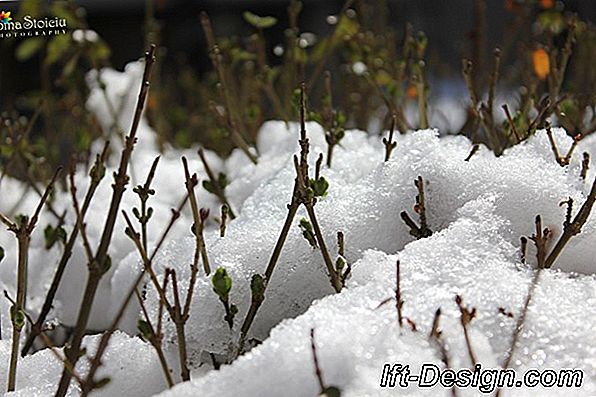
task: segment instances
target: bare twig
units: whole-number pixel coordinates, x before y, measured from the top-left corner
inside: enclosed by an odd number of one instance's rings
[[[556,160],[559,165],[563,167],[569,165],[572,155],[574,151],[582,137],[581,133],[575,136],[572,143],[566,155],[562,156],[560,155],[555,141],[550,123],[546,123],[546,130],[550,145]]]
[[[431,329],[429,336],[430,341],[435,343],[439,350],[441,355],[441,359],[445,365],[446,368],[451,368],[450,360],[446,345],[442,337],[442,332],[439,326],[441,313],[441,308],[438,308],[435,312]],[[458,395],[456,387],[451,387],[451,394],[453,397],[457,397]]]
[[[153,180],[160,157],[158,155],[152,164],[144,185],[138,185],[132,190],[139,196],[141,203],[141,207],[140,214],[137,208],[133,208],[133,213],[138,220],[141,226],[141,236],[143,245],[147,250],[147,226],[153,212],[152,208],[147,206],[148,198],[156,192],[150,187]]]
[[[171,388],[174,384],[167,361],[162,346],[162,334],[154,328],[146,308],[142,297],[138,291],[138,289],[135,289],[135,293],[145,319],[143,323],[143,327],[139,326],[139,328],[142,332],[142,336],[150,343],[155,350],[159,360],[167,383]]]
[[[464,160],[464,161],[468,162],[478,151],[480,147],[478,144],[474,144],[471,149],[468,155]]]
[[[410,234],[418,239],[425,238],[432,235],[432,230],[428,227],[427,223],[425,202],[424,183],[423,177],[419,176],[414,182],[418,191],[416,198],[415,211],[419,216],[420,227],[417,225],[410,217],[406,211],[402,211],[400,215],[402,219],[410,229]]]
[[[502,107],[505,113],[510,126],[512,132],[516,139],[516,142],[521,142],[521,138],[518,132],[513,119],[511,115],[508,107],[507,104],[503,104]]]
[[[163,245],[175,222],[179,219],[181,210],[186,203],[188,196],[185,197],[176,210],[172,208],[172,215],[168,224],[162,234],[151,255],[149,257],[142,244],[140,234],[136,232],[129,218],[124,214],[127,225],[127,234],[133,241],[142,258],[144,268],[133,282],[112,323],[102,336],[94,356],[90,361],[90,368],[81,391],[82,396],[86,396],[98,385],[94,378],[96,373],[102,363],[101,359],[108,346],[110,340],[123,316],[128,305],[135,293],[139,285],[147,272],[151,276],[151,280],[156,282],[157,280],[152,268],[152,261]],[[161,325],[158,325],[158,333],[161,333]],[[158,291],[164,292],[160,288]],[[166,284],[164,280],[164,289]]]
[[[39,215],[51,192],[61,169],[59,168],[54,174],[50,182],[47,186],[33,214],[30,218],[26,216],[22,216],[14,222],[4,215],[0,215],[0,219],[16,237],[18,249],[17,272],[17,292],[16,301],[11,308],[12,336],[11,354],[9,365],[7,391],[14,391],[16,386],[17,369],[19,356],[20,339],[21,331],[24,325],[24,313],[26,300],[27,286],[28,262],[28,255],[30,239],[38,220]]]
[[[315,369],[315,374],[319,385],[320,391],[320,393],[323,393],[325,386],[322,374],[322,370],[321,370],[317,355],[316,348],[314,333],[314,329],[312,328],[311,327],[310,333],[311,345],[311,349],[313,357],[313,361]]]
[[[191,267],[192,271],[191,286],[195,282],[198,269],[199,256],[201,257],[205,274],[208,275],[211,273],[205,242],[203,236],[204,220],[200,212],[194,189],[198,182],[197,174],[190,175],[188,164],[186,157],[182,157],[185,176],[185,186],[188,194],[194,222],[193,227],[195,238],[195,250],[193,258],[193,262]]]
[[[306,108],[305,103],[305,86],[302,82],[301,87],[300,126],[300,159],[294,155],[294,162],[296,173],[291,201],[288,207],[288,212],[281,231],[265,271],[264,276],[254,275],[251,284],[252,297],[250,306],[241,326],[237,355],[242,353],[248,332],[263,301],[267,287],[277,263],[291,226],[300,205],[305,207],[323,257],[332,285],[338,293],[343,286],[326,247],[314,210],[316,201],[309,186],[308,173],[308,161],[309,141],[306,134],[305,119]]]
[[[325,396],[332,397],[340,397],[341,393],[338,387],[332,386],[326,386],[324,381],[323,376],[318,357],[317,352],[314,334],[314,330],[315,329],[311,328],[310,333],[311,345],[311,349],[313,357],[313,364],[315,368],[315,373],[320,390],[319,395],[321,397]]]
[[[80,385],[82,383],[82,379],[75,369],[58,350],[53,344],[51,339],[47,335],[44,329],[39,330],[39,335],[50,350],[56,358],[66,366],[68,367],[72,375],[77,381]],[[34,324],[33,320],[26,310],[22,310],[22,314],[32,327],[33,323]],[[10,296],[6,290],[4,290],[4,295],[10,302],[14,307],[17,303]]]
[[[403,328],[403,322],[402,309],[404,302],[402,299],[401,293],[400,272],[400,261],[399,258],[396,262],[396,287],[395,294],[396,308],[399,328]]]
[[[226,225],[227,219],[229,212],[229,208],[227,204],[222,204],[221,208],[220,227],[220,237],[225,237]]]
[[[520,259],[521,263],[526,263],[527,245],[528,241],[526,237],[525,236],[521,236],[523,237],[520,237],[521,248],[520,249]]]
[[[385,146],[385,157],[384,161],[386,162],[390,159],[392,151],[396,148],[397,144],[397,142],[393,140],[394,131],[396,126],[396,114],[392,115],[392,120],[388,138],[383,138],[382,142]]]
[[[475,318],[476,312],[476,308],[469,308],[464,306],[462,297],[456,294],[455,301],[460,311],[460,321],[463,329],[465,341],[468,353],[472,366],[476,366],[477,360],[473,350],[469,334],[468,327],[471,321]]]
[[[199,149],[198,152],[201,161],[203,165],[209,179],[214,192],[216,196],[220,199],[221,203],[227,205],[229,214],[231,219],[235,219],[236,216],[232,209],[230,204],[226,197],[222,186],[220,186],[220,183],[211,169],[205,157],[203,149]]]
[[[542,227],[541,217],[538,215],[535,219],[535,232],[530,238],[534,243],[536,247],[537,267],[538,267],[533,276],[520,313],[518,317],[512,336],[510,346],[505,359],[502,365],[503,370],[507,370],[510,366],[517,344],[519,337],[521,334],[533,295],[541,274],[545,267],[546,247],[547,242],[551,235],[550,230]],[[496,393],[496,397],[500,395],[501,389],[499,388]]]
[[[569,204],[566,221],[564,223],[563,232],[547,257],[544,262],[544,267],[549,268],[552,266],[566,245],[572,237],[580,233],[582,228],[587,221],[589,217],[596,198],[596,178],[595,178],[588,196],[582,206],[581,206],[574,219],[571,222],[571,204]]]
[[[145,67],[135,112],[129,135],[125,138],[125,145],[122,152],[118,169],[114,175],[113,194],[102,235],[93,261],[88,264],[89,274],[71,343],[69,347],[64,350],[67,358],[74,366],[80,357],[80,348],[100,281],[109,268],[110,262],[108,251],[111,241],[119,207],[129,179],[127,173],[128,166],[136,140],[137,131],[148,92],[152,67],[155,60],[155,46],[151,46],[145,55]],[[64,368],[55,397],[65,397],[70,384],[71,374]]]
[[[96,156],[95,162],[89,173],[90,177],[90,183],[88,188],[80,211],[81,217],[75,218],[75,226],[72,230],[65,245],[64,250],[49,288],[41,310],[35,323],[32,325],[31,330],[24,344],[21,354],[23,357],[29,351],[42,328],[53,305],[54,300],[63,276],[71,256],[79,231],[78,223],[84,223],[84,218],[97,188],[102,180],[105,173],[105,163],[107,156],[109,145],[107,140],[101,153]]]
[[[581,171],[580,176],[582,180],[586,179],[590,164],[590,154],[584,151],[581,166]]]

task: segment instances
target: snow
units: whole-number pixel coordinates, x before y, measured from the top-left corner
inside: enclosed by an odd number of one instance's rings
[[[106,377],[110,377],[110,382],[103,388],[96,391],[93,395],[108,397],[118,395],[134,397],[139,397],[151,395],[164,389],[166,385],[156,354],[152,347],[138,338],[131,337],[121,332],[117,331],[110,340],[103,359],[105,365],[98,370],[96,380]],[[48,348],[28,356],[20,360],[17,375],[17,391],[3,394],[7,397],[44,397],[54,394],[64,366]],[[0,345],[0,370],[2,374],[7,373],[10,354],[10,344],[8,340],[1,340]],[[83,345],[93,355],[101,336],[89,336],[84,338]],[[77,374],[85,374],[84,370],[89,366],[86,360],[81,360],[77,365]],[[68,396],[75,396],[79,394],[78,386],[71,386]],[[2,376],[0,380],[0,390],[6,390],[6,377]],[[62,354],[62,348],[57,351]]]
[[[497,313],[500,306],[518,315],[532,272],[517,265],[513,246],[500,233],[509,223],[495,214],[495,197],[482,197],[465,205],[459,212],[458,221],[428,239],[411,243],[397,256],[370,249],[354,266],[354,273],[346,291],[317,301],[302,316],[281,322],[264,343],[228,366],[163,393],[159,397],[210,396],[312,396],[318,393],[310,346],[309,331],[314,328],[322,371],[327,384],[339,387],[343,396],[393,395],[396,391],[391,389],[381,390],[377,385],[384,362],[408,364],[415,373],[422,363],[429,362],[442,366],[437,348],[427,340],[435,309],[442,308],[441,327],[444,339],[448,345],[452,368],[470,367],[454,295],[461,294],[465,304],[477,307],[477,317],[472,323],[472,345],[483,367],[494,367],[500,363],[509,344],[514,320]],[[591,359],[596,353],[593,334],[596,312],[593,276],[570,278],[562,272],[545,272],[536,293],[515,358],[517,368],[583,368],[587,378],[582,390],[540,390],[541,395],[589,395],[595,392],[596,363]],[[416,323],[418,332],[398,328],[394,303],[377,308],[384,299],[394,296],[395,280],[395,262],[398,257],[401,262],[401,286],[404,301],[404,314]],[[450,395],[438,388],[424,390],[411,387],[401,391],[405,395]],[[537,391],[525,390],[514,395],[531,395]]]
[[[287,213],[294,179],[292,155],[297,152],[298,124],[270,120],[262,126],[257,139],[259,162],[256,166],[238,149],[225,160],[206,150],[206,156],[214,172],[225,172],[230,182],[225,192],[238,218],[229,222],[225,238],[220,238],[216,220],[221,205],[215,196],[197,187],[199,204],[212,211],[205,237],[212,268],[225,267],[233,280],[230,299],[239,309],[232,332],[224,320],[224,310],[207,277],[200,273],[186,331],[193,380],[166,392],[162,396],[212,395],[311,396],[318,392],[311,356],[309,333],[313,327],[325,382],[340,387],[343,396],[385,395],[377,385],[384,362],[403,362],[415,370],[425,361],[441,365],[438,349],[427,337],[435,310],[441,306],[443,335],[455,368],[470,367],[454,297],[460,293],[466,304],[477,308],[477,317],[470,326],[472,345],[485,368],[501,365],[516,321],[498,313],[499,306],[518,315],[532,276],[534,249],[529,243],[529,266],[519,262],[519,237],[534,232],[534,217],[539,214],[558,239],[566,210],[558,204],[572,196],[576,210],[583,203],[596,173],[591,169],[585,182],[579,178],[581,151],[596,153],[596,137],[588,136],[578,146],[570,166],[564,168],[555,163],[545,130],[498,157],[483,147],[466,163],[472,144],[462,136],[439,136],[439,130],[429,129],[396,136],[397,147],[386,164],[380,137],[351,129],[335,150],[331,169],[323,165],[322,174],[330,183],[328,195],[318,201],[314,208],[332,258],[336,257],[336,232],[343,231],[346,241],[345,259],[354,267],[346,289],[334,295],[319,250],[313,250],[302,236],[297,223],[305,214],[301,208],[293,223],[261,308],[248,336],[264,342],[221,371],[210,371],[209,352],[224,360],[232,357],[239,334],[239,328],[250,302],[249,279],[256,273],[263,274]],[[596,270],[593,260],[596,254],[596,223],[593,216],[578,235],[568,244],[552,270],[545,270],[537,287],[513,365],[516,369],[577,367],[586,370],[583,390],[542,390],[543,395],[587,395],[596,393],[596,337]],[[153,246],[185,192],[181,155],[188,157],[190,169],[204,179],[206,174],[194,148],[179,151],[169,147],[159,154],[155,132],[142,120],[131,167],[132,181],[124,196],[121,208],[129,212],[140,203],[131,186],[142,183],[155,157],[161,155],[153,185],[157,193],[149,201],[155,212],[150,222],[149,245]],[[112,341],[102,371],[115,379],[101,392],[107,395],[151,395],[167,388],[152,347],[140,340],[119,332]],[[141,267],[138,255],[119,218],[110,249],[113,265],[100,284],[89,327],[93,330],[107,329]],[[57,221],[45,211],[32,237],[29,261],[27,309],[32,315],[39,311],[62,251],[60,244],[45,250],[42,228]],[[186,207],[153,265],[160,280],[168,267],[176,270],[184,300],[194,249],[191,212]],[[68,326],[74,325],[87,275],[86,260],[81,244],[77,244],[49,318]],[[25,358],[20,362],[17,395],[50,395],[62,368],[47,348]],[[131,63],[123,73],[104,68],[100,76],[115,107],[122,110],[118,118],[122,130],[128,132],[142,72],[141,63]],[[114,155],[108,161],[108,169],[85,219],[91,246],[98,246],[112,192],[110,178],[120,156]],[[39,197],[19,182],[6,176],[0,186],[0,211],[7,214],[32,213]],[[417,221],[413,208],[416,192],[413,180],[419,176],[424,177],[428,223],[434,235],[416,242],[398,214],[405,209]],[[401,259],[405,315],[416,323],[419,332],[397,329],[393,303],[376,308],[395,289],[395,260]],[[6,255],[0,267],[0,287],[15,296],[16,244],[10,231],[0,234]],[[107,137],[113,121],[95,75],[88,78],[92,90],[87,105],[100,119]],[[431,112],[432,124],[452,130],[463,121],[453,102],[439,102]],[[0,347],[0,373],[5,375],[10,347],[9,303],[0,299],[1,336]],[[308,122],[311,170],[319,153],[327,153],[322,127]],[[169,320],[165,325],[165,348],[170,368],[178,368],[174,325]],[[67,209],[66,228],[70,232],[74,223],[69,192],[58,190],[53,203],[58,213]],[[139,304],[133,300],[119,328],[134,336],[139,312]],[[75,174],[80,202],[90,181],[82,165]],[[158,297],[148,283],[146,304],[152,316],[157,314]],[[562,129],[553,129],[561,153],[572,143]],[[412,388],[402,391],[411,395],[437,395],[437,388],[425,391]],[[111,149],[118,154],[122,141],[113,136]],[[537,390],[517,390],[513,395],[530,395]],[[93,143],[94,152],[101,151],[102,141]],[[85,338],[88,344],[96,343],[97,336]]]

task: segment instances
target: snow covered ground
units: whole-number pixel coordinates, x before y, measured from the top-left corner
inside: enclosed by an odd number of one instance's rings
[[[337,231],[342,231],[347,239],[345,257],[354,270],[343,292],[334,295],[319,251],[311,248],[298,227],[301,209],[291,229],[262,305],[249,336],[264,342],[233,363],[213,372],[207,352],[223,359],[231,356],[238,339],[240,325],[250,303],[250,276],[263,273],[287,212],[294,179],[292,155],[298,151],[298,125],[274,121],[263,124],[257,143],[260,159],[256,167],[238,150],[225,160],[207,152],[212,168],[226,172],[230,183],[225,192],[239,218],[229,223],[225,238],[220,238],[215,220],[206,232],[206,244],[212,267],[225,266],[233,281],[230,299],[239,309],[232,332],[224,320],[224,310],[207,277],[198,277],[186,332],[194,379],[160,395],[169,397],[200,396],[314,396],[319,392],[310,347],[310,330],[314,327],[320,364],[326,384],[337,386],[344,396],[389,395],[398,391],[378,387],[384,362],[409,364],[414,372],[426,361],[442,366],[440,350],[427,339],[435,310],[442,308],[441,327],[453,368],[471,367],[454,298],[457,293],[478,312],[470,327],[472,345],[483,367],[499,367],[509,346],[515,320],[500,313],[499,308],[518,316],[531,279],[534,250],[529,244],[529,265],[520,264],[519,237],[532,235],[537,214],[554,233],[553,242],[560,235],[565,209],[558,204],[572,196],[578,209],[585,199],[596,173],[591,169],[585,182],[579,178],[581,152],[596,154],[596,138],[589,136],[579,144],[570,167],[562,168],[555,162],[544,130],[497,158],[484,147],[466,163],[471,144],[465,137],[443,136],[433,129],[396,136],[397,147],[386,164],[381,138],[361,131],[349,131],[336,149],[332,166],[321,171],[330,184],[328,195],[318,201],[315,210],[330,252],[335,259]],[[596,239],[596,219],[593,215],[580,234],[570,242],[552,270],[544,270],[533,299],[512,365],[521,374],[527,368],[579,368],[585,371],[582,389],[513,389],[508,395],[596,395]],[[134,335],[140,307],[133,301],[108,351],[102,374],[114,379],[99,395],[150,396],[167,388],[153,349]],[[124,221],[119,220],[110,250],[113,266],[101,284],[89,329],[106,329],[141,266],[137,252],[124,232]],[[155,210],[150,229],[150,244],[157,239],[170,215],[169,208],[177,206],[185,192],[181,155],[188,157],[192,171],[206,177],[195,148],[184,152],[168,148],[161,156],[154,183],[156,194],[150,201]],[[45,213],[33,237],[29,266],[28,312],[38,312],[62,250],[57,244],[49,251],[44,248],[43,228],[56,220]],[[168,266],[175,269],[185,292],[194,248],[190,212],[187,207],[154,264],[160,279]],[[42,350],[20,362],[16,396],[49,396],[59,378],[61,367],[50,351]],[[78,243],[50,317],[72,327],[76,318],[87,271],[83,249]],[[131,63],[125,72],[105,71],[103,77],[113,102],[125,101],[121,127],[127,132],[136,96],[143,66]],[[405,209],[412,215],[416,191],[413,181],[419,175],[424,178],[429,227],[435,232],[430,238],[415,241],[398,214]],[[2,213],[30,213],[39,199],[19,182],[6,177],[0,186]],[[132,162],[133,184],[141,183],[158,153],[153,130],[143,121]],[[91,245],[98,243],[111,193],[109,169],[86,217]],[[7,254],[0,267],[0,288],[15,294],[16,249],[13,235],[2,231],[0,241]],[[377,308],[380,302],[394,295],[396,258],[401,260],[401,281],[405,315],[416,324],[417,332],[398,328],[394,303]],[[8,301],[0,300],[2,339],[0,346],[0,391],[5,389],[11,330]],[[327,149],[322,128],[317,124],[307,123],[311,165]],[[171,369],[178,370],[174,325],[167,322],[165,347]],[[87,105],[109,126],[111,120],[101,93],[94,89]],[[67,229],[72,228],[73,217],[69,192],[57,192],[53,203],[57,210],[68,209]],[[216,197],[197,187],[199,203],[217,216],[220,205]],[[411,387],[400,392],[411,395],[450,395],[450,391],[437,387],[426,390]],[[83,167],[75,175],[81,200],[89,180]],[[129,212],[139,201],[129,187],[121,207]],[[147,288],[147,307],[154,317],[157,312],[157,293]],[[563,130],[555,129],[555,139],[563,149],[572,143]],[[477,390],[461,390],[460,395],[476,395]],[[92,346],[96,335],[85,339]]]

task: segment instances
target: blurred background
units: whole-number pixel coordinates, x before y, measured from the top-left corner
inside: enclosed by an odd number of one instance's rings
[[[295,89],[300,81],[306,80],[313,120],[319,121],[330,134],[331,145],[339,143],[344,128],[360,128],[377,133],[389,127],[394,113],[399,131],[424,127],[458,112],[458,121],[442,128],[442,132],[467,135],[475,142],[484,143],[498,154],[524,137],[512,138],[517,129],[529,135],[553,113],[571,135],[592,133],[594,129],[594,94],[596,90],[596,0],[346,0],[89,0],[69,1],[23,0],[0,2],[0,11],[10,12],[14,22],[25,15],[46,18],[62,17],[68,20],[68,34],[44,38],[0,38],[0,108],[3,124],[0,163],[10,174],[35,180],[46,178],[49,170],[72,161],[88,161],[90,142],[107,134],[83,106],[88,95],[89,71],[110,67],[121,71],[127,63],[140,58],[150,42],[158,45],[158,62],[151,89],[147,115],[163,146],[186,147],[198,143],[225,155],[233,148],[253,143],[259,126],[267,119],[295,120]],[[515,99],[508,125],[498,103],[491,103],[485,115],[478,115],[482,100],[491,93]],[[462,74],[462,59],[471,60],[467,80]],[[452,101],[449,107],[437,110],[444,97]],[[209,25],[217,39],[208,44]],[[500,48],[498,59],[492,54],[496,46]],[[428,103],[435,114],[426,115]],[[211,21],[199,17],[204,10]],[[470,97],[478,102],[469,108]],[[16,151],[14,141],[21,142]]]
[[[283,31],[288,25],[287,9],[289,0],[155,0],[153,5],[156,18],[162,26],[160,43],[168,49],[167,56],[171,58],[182,58],[195,68],[197,73],[204,73],[212,67],[207,54],[207,47],[199,20],[199,13],[206,10],[212,19],[217,35],[223,37],[248,35],[252,28],[242,17],[242,12],[248,10],[260,15],[273,15],[280,21],[273,28],[266,30],[266,34],[272,50],[274,45],[283,44]],[[387,9],[389,23],[392,28],[402,30],[408,21],[416,31],[424,31],[428,37],[428,72],[439,77],[460,76],[461,60],[470,50],[471,40],[474,34],[474,0],[386,0],[382,2]],[[98,32],[111,48],[111,64],[119,70],[143,53],[145,44],[144,27],[148,2],[144,0],[81,0],[74,2],[86,10],[89,27]],[[39,85],[37,60],[22,63],[10,55],[15,42],[7,43],[2,42],[4,56],[0,57],[0,106],[4,107],[19,94]],[[328,16],[338,14],[344,2],[340,0],[304,0],[300,20],[301,30],[319,35],[327,34],[334,28],[326,22]],[[491,0],[486,2],[487,28],[487,48],[502,45],[501,39],[505,30],[515,21],[516,14],[507,9],[507,0]],[[593,22],[596,20],[596,0],[564,0],[565,9]],[[2,9],[16,11],[20,1],[1,1]],[[376,3],[376,0],[359,0],[354,3]],[[163,62],[166,69],[171,62]]]

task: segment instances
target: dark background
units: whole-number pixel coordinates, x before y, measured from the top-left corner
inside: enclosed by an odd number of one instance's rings
[[[182,57],[201,74],[211,67],[205,49],[206,45],[198,18],[198,13],[204,10],[211,16],[217,36],[227,36],[251,32],[251,27],[242,19],[242,12],[248,10],[260,15],[272,15],[280,19],[276,26],[266,31],[269,41],[272,45],[283,40],[283,30],[288,26],[286,10],[289,1],[275,0],[199,0],[155,0],[156,16],[162,25],[161,42],[168,50],[167,57]],[[469,53],[470,33],[473,28],[473,0],[385,0],[390,13],[390,24],[399,31],[403,30],[406,22],[411,22],[415,31],[423,30],[429,38],[428,56],[428,71],[434,79],[460,75],[461,58]],[[76,2],[86,9],[88,23],[112,48],[112,65],[120,70],[128,62],[139,57],[143,53],[144,37],[145,0],[81,0]],[[3,108],[19,94],[38,86],[38,67],[36,59],[21,65],[13,58],[14,40],[0,39],[0,104]],[[303,0],[304,7],[300,19],[300,30],[316,33],[324,33],[333,29],[324,21],[328,15],[337,14],[343,4],[342,0]],[[513,18],[512,14],[505,10],[505,0],[488,0],[487,5],[487,43],[489,48],[500,45],[498,41]],[[581,18],[594,21],[596,17],[596,0],[564,0],[565,8],[578,13]],[[0,1],[0,9],[16,11],[19,2],[11,1]]]

